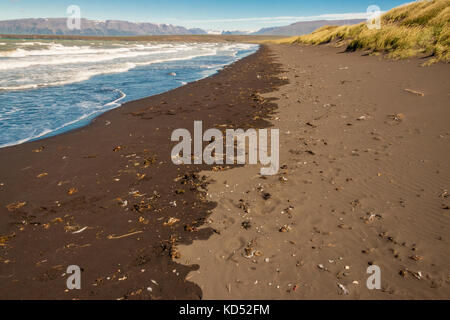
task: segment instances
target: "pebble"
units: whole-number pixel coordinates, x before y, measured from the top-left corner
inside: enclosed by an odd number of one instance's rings
[[[338,286],[346,296],[347,294],[348,296],[349,292],[343,285],[338,283]]]

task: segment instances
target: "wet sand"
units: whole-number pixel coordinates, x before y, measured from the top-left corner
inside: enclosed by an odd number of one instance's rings
[[[185,279],[187,274],[199,267],[179,264],[178,245],[191,243],[194,239],[207,239],[215,231],[211,228],[201,228],[215,204],[205,199],[204,191],[208,184],[207,178],[194,173],[208,166],[175,166],[171,160],[171,149],[175,144],[170,141],[172,130],[179,128],[193,129],[194,120],[202,120],[205,127],[259,127],[268,125],[265,119],[276,106],[272,101],[255,98],[255,94],[272,91],[285,82],[277,77],[278,66],[272,62],[267,49],[262,50],[229,66],[215,76],[192,83],[169,92],[126,104],[97,118],[91,125],[62,135],[0,150],[0,299],[201,299],[203,294],[197,285]],[[77,264],[82,270],[82,290],[66,290],[66,267]]]
[[[284,70],[289,83],[276,92],[267,93],[264,97],[277,98],[278,109],[271,119],[274,128],[280,128],[280,163],[282,167],[278,175],[264,178],[260,176],[258,166],[247,166],[224,172],[202,173],[217,181],[208,187],[207,199],[218,203],[208,220],[209,226],[220,231],[205,241],[194,241],[193,245],[181,248],[182,259],[186,264],[199,263],[200,269],[190,272],[188,279],[201,287],[205,299],[450,299],[450,218],[449,213],[450,165],[450,108],[450,65],[438,64],[428,67],[420,67],[424,60],[394,61],[361,53],[344,53],[342,48],[270,45],[270,49]],[[378,265],[381,271],[381,290],[369,290],[366,285],[369,265]]]

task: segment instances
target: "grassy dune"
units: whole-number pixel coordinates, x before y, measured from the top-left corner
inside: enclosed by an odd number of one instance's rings
[[[450,0],[422,0],[395,8],[381,16],[381,29],[370,29],[363,23],[352,26],[324,26],[310,34],[276,41],[282,43],[322,44],[334,41],[338,45],[346,45],[348,51],[354,51],[360,49],[370,50],[373,54],[386,53],[388,57],[399,59],[420,56],[431,56],[427,63],[432,63],[439,61],[450,62]]]

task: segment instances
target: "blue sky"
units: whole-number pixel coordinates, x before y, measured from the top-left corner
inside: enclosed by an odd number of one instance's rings
[[[209,0],[192,0],[188,1],[176,0],[69,0],[0,0],[0,20],[23,18],[37,18],[66,17],[66,8],[70,5],[79,5],[83,18],[102,20],[112,19],[139,22],[167,23],[189,27],[198,27],[211,30],[256,30],[263,27],[286,25],[297,21],[308,20],[361,17],[369,5],[378,5],[384,12],[409,0],[308,0],[223,0],[219,1]]]

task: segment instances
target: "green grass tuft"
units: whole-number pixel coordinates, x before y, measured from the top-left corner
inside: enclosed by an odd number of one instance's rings
[[[450,62],[450,0],[422,0],[395,8],[384,14],[381,18],[381,30],[370,29],[363,23],[351,26],[324,26],[310,34],[277,41],[277,43],[298,43],[314,45],[323,44],[334,42],[338,45],[347,45],[346,51],[368,50],[374,53],[385,53],[389,58],[400,59],[421,56],[432,56],[428,64],[439,61]]]

